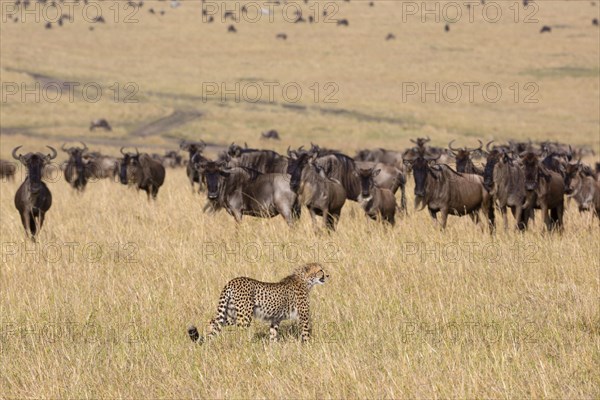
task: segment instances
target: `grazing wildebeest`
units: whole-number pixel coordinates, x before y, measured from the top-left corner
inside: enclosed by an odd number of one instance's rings
[[[228,30],[228,32],[232,33],[236,33],[237,31],[237,30],[234,25],[229,25]]]
[[[83,147],[74,146],[67,148],[65,144],[62,145],[61,149],[69,155],[64,172],[65,180],[75,189],[80,192],[84,190],[91,175],[91,171],[88,167],[88,160],[84,158],[84,157],[89,148],[82,141],[81,143]]]
[[[337,21],[337,25],[340,26],[349,26],[349,21],[346,19],[341,19]]]
[[[192,193],[194,193],[194,183],[198,183],[198,194],[202,190],[203,184],[201,175],[201,171],[194,167],[192,160],[197,156],[201,157],[198,161],[205,158],[201,155],[207,144],[203,141],[197,142],[189,142],[184,140],[180,144],[180,150],[188,151],[189,155],[189,161],[186,167],[186,174],[190,182],[192,189]]]
[[[454,156],[456,160],[456,171],[460,173],[467,173],[472,174],[483,175],[484,171],[480,168],[474,165],[471,158],[471,154],[475,152],[480,152],[483,147],[483,143],[479,140],[480,147],[476,148],[469,148],[465,147],[461,148],[453,148],[451,144],[455,141],[453,140],[449,142],[448,146],[450,150]]]
[[[91,124],[89,130],[92,131],[97,128],[101,128],[110,131],[112,130],[112,128],[106,119],[99,119],[91,121]]]
[[[23,146],[19,146],[12,150],[13,158],[20,161],[27,169],[27,177],[16,192],[14,204],[16,208],[19,212],[25,232],[34,240],[36,235],[41,229],[43,225],[45,214],[50,208],[52,204],[52,196],[50,191],[46,185],[42,180],[42,171],[45,165],[57,156],[57,152],[54,148],[47,146],[52,152],[51,154],[35,153],[30,153],[23,155],[16,152]]]
[[[600,218],[600,182],[595,179],[593,175],[589,175],[584,172],[580,159],[576,164],[568,164],[566,168],[565,180],[565,192],[569,198],[573,198],[578,205],[579,211],[594,211],[596,215]]]
[[[280,33],[276,35],[276,38],[279,39],[283,40],[287,40],[287,34],[283,33]]]
[[[358,173],[361,183],[361,193],[358,199],[361,206],[368,217],[374,220],[379,220],[387,222],[394,226],[395,223],[395,214],[397,206],[394,194],[388,189],[378,188],[373,179],[382,171],[379,169],[367,168],[369,169],[358,169]]]
[[[335,230],[342,208],[345,203],[347,194],[342,184],[337,180],[332,179],[326,176],[323,168],[315,162],[318,157],[317,153],[311,154],[304,152],[298,155],[294,152],[288,151],[289,160],[287,172],[291,177],[289,180],[289,186],[294,193],[297,193],[298,197],[299,203],[307,207],[310,213],[313,224],[313,227],[317,228],[316,216],[322,216],[324,223],[325,229]]]
[[[394,34],[390,33],[389,32],[385,39],[387,41],[396,39],[396,36]]]
[[[279,132],[276,130],[273,129],[266,132],[261,133],[261,138],[266,139],[280,140]]]
[[[553,31],[552,30],[550,26],[549,26],[546,25],[541,28],[540,33],[549,32]]]
[[[125,153],[122,146],[120,151],[123,156],[120,163],[120,182],[125,185],[130,184],[134,184],[139,189],[145,190],[149,199],[156,199],[160,187],[164,183],[165,175],[165,169],[163,165],[155,160],[146,153],[141,153],[136,149],[136,153]]]
[[[517,229],[522,230],[526,229],[533,210],[523,208],[526,196],[524,184],[525,181],[523,169],[513,159],[505,149],[501,148],[496,148],[490,149],[489,145],[493,142],[489,142],[486,146],[487,152],[487,158],[484,170],[484,185],[492,197],[494,205],[501,211],[503,217],[504,229],[508,229],[507,207],[510,207],[512,213],[516,221],[516,225]]]
[[[540,162],[537,154],[531,151],[527,151],[520,154],[524,170],[526,197],[526,201],[524,208],[532,207],[541,209],[544,221],[548,230],[558,229],[562,229],[562,223],[564,208],[564,181],[561,175],[544,167]]]
[[[415,187],[415,206],[421,205],[420,211],[427,206],[431,216],[437,223],[437,213],[441,211],[441,227],[445,230],[448,214],[460,216],[469,214],[475,222],[479,221],[478,211],[482,210],[488,213],[485,218],[492,225],[489,214],[491,203],[489,194],[483,185],[483,176],[459,173],[446,165],[434,163],[439,157],[426,156],[404,157],[405,162],[412,164]]]
[[[14,181],[14,179],[16,172],[16,164],[12,162],[5,160],[0,159],[0,178],[4,180],[5,178],[10,181]]]
[[[238,224],[244,215],[267,218],[281,215],[290,227],[300,215],[300,211],[296,194],[289,188],[289,177],[284,174],[274,173],[264,174],[246,167],[227,167],[225,162],[204,161],[201,167],[207,187],[207,194],[208,200],[215,203],[216,208],[225,208],[229,214],[233,216]]]

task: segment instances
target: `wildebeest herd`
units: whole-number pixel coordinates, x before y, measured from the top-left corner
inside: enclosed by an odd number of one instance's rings
[[[515,219],[515,229],[526,230],[538,209],[547,230],[562,230],[566,196],[574,200],[580,210],[600,215],[600,162],[594,168],[580,162],[586,150],[555,142],[516,142],[500,145],[492,141],[474,148],[455,147],[453,139],[446,148],[429,146],[430,138],[412,140],[414,146],[400,152],[383,148],[359,150],[354,157],[311,143],[310,148],[287,149],[287,154],[280,154],[272,150],[243,147],[233,143],[214,160],[205,157],[206,142],[181,141],[179,148],[189,154],[185,161],[178,151],[167,151],[164,155],[125,151],[122,146],[120,159],[90,151],[86,144],[61,148],[69,157],[61,166],[66,181],[77,191],[84,191],[90,179],[112,178],[124,185],[131,185],[146,192],[149,200],[156,198],[166,176],[166,168],[185,167],[194,194],[196,182],[199,192],[206,191],[207,203],[204,210],[213,213],[223,208],[239,223],[244,215],[267,218],[281,215],[290,226],[294,225],[305,206],[310,214],[314,227],[318,229],[317,216],[322,217],[325,229],[334,231],[346,201],[358,202],[369,218],[393,225],[398,213],[407,213],[406,192],[407,175],[413,174],[415,206],[419,211],[426,207],[434,220],[441,214],[441,229],[446,227],[448,215],[467,216],[494,231],[496,210],[501,212],[505,229],[509,229],[507,214],[509,207]],[[52,202],[51,192],[42,180],[46,169],[57,155],[57,151],[48,145],[51,153],[19,153],[21,145],[11,153],[26,169],[28,175],[15,194],[15,204],[27,235],[34,239],[43,225],[45,213],[50,209]],[[0,159],[0,172],[3,179],[14,179],[17,169],[14,163]],[[481,168],[474,163],[476,157],[484,159]],[[396,193],[400,189],[400,203],[396,202]]]

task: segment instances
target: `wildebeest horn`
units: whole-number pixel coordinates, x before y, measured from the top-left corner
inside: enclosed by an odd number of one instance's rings
[[[126,152],[125,154],[123,150],[124,148],[125,147],[121,147],[120,150],[120,151],[122,155],[126,155]]]
[[[89,150],[88,149],[87,145],[83,142],[79,142],[83,145],[83,151]]]
[[[68,152],[67,148],[65,147],[66,143],[63,143],[62,147],[61,145],[61,150],[66,151],[64,152]]]
[[[23,146],[21,145],[13,149],[12,154],[12,155],[14,159],[20,160],[21,155],[17,155],[16,152]]]
[[[460,150],[460,148],[454,148],[453,149],[452,144],[455,140],[453,140],[449,142],[448,146],[451,151],[455,151],[455,152]]]
[[[414,140],[412,139],[408,139],[411,140],[409,141],[415,144],[416,144],[418,143]]]
[[[140,154],[138,149],[139,148],[135,147],[136,153],[138,156]]]
[[[425,142],[430,142],[431,140],[428,135],[425,140]]]
[[[190,161],[191,163],[195,163],[195,160],[198,155],[198,153],[195,153],[192,157]]]
[[[290,146],[288,146],[287,151],[287,155],[290,156],[291,154],[291,150]]]
[[[491,140],[491,141],[487,143],[485,147],[486,147],[486,151],[490,152],[492,151],[489,146],[495,141],[493,140]]]
[[[479,145],[479,147],[478,148],[468,149],[470,151],[478,151],[482,150],[483,146],[483,145],[482,141],[478,139]]]
[[[57,154],[57,152],[54,148],[50,146],[45,146],[48,147],[52,152],[52,154],[48,154],[49,159],[51,160],[55,158],[56,158]]]

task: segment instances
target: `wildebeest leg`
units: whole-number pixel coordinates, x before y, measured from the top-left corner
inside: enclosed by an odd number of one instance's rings
[[[405,186],[403,183],[401,186],[401,209],[406,215],[407,213],[407,206],[405,190]]]
[[[523,230],[522,223],[521,218],[522,220],[523,211],[521,207],[519,206],[511,206],[511,210],[514,217],[516,221],[516,228],[519,230]],[[505,229],[506,231],[506,227],[505,225]]]
[[[316,232],[318,232],[318,227],[316,217],[316,213],[314,209],[313,208],[309,208],[309,212],[311,217],[312,224],[315,231]]]
[[[448,208],[443,208],[440,210],[441,214],[441,225],[442,229],[445,229],[446,227],[447,220],[448,216],[448,212],[449,212]]]
[[[331,230],[335,231],[337,223],[339,219],[339,213],[327,213],[326,216],[326,227],[330,230]]]
[[[542,216],[547,229],[547,230],[551,230],[551,221],[548,208],[546,204],[542,204],[541,207]]]
[[[437,219],[437,211],[431,210],[433,209],[428,209],[429,212],[436,225],[440,223],[439,222]]]

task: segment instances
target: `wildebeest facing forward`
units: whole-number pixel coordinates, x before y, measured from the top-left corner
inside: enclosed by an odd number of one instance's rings
[[[42,153],[30,153],[23,155],[16,152],[23,146],[19,146],[12,150],[12,157],[20,161],[27,169],[27,176],[25,180],[18,189],[15,196],[15,206],[19,212],[21,220],[27,234],[34,240],[36,235],[41,229],[43,225],[45,214],[50,208],[52,204],[52,196],[50,191],[46,185],[42,180],[42,171],[45,165],[57,156],[57,152],[54,148],[47,146],[53,153],[45,155]]]
[[[323,217],[325,227],[330,230],[334,230],[341,214],[341,210],[346,200],[346,192],[342,184],[338,181],[330,178],[326,176],[322,167],[315,163],[318,157],[317,153],[310,154],[306,152],[299,154],[288,150],[288,154],[290,158],[287,171],[290,176],[289,186],[293,192],[297,194],[300,204],[306,206],[309,210],[314,227],[317,228],[316,219],[317,215]]]
[[[600,217],[600,182],[595,179],[593,175],[584,173],[584,168],[579,160],[576,164],[568,164],[566,168],[565,183],[565,192],[569,198],[573,198],[578,205],[579,211],[593,211],[599,219]]]
[[[122,146],[120,151],[123,156],[120,163],[120,182],[125,185],[130,184],[135,184],[137,188],[146,191],[148,198],[156,199],[160,187],[164,183],[165,175],[165,167],[146,153],[141,153],[136,149],[136,153],[125,153]]]
[[[528,151],[520,154],[524,169],[525,180],[526,200],[524,208],[532,207],[541,209],[545,224],[548,230],[558,229],[562,229],[562,224],[564,208],[564,182],[562,176],[556,172],[546,169],[540,162],[537,154],[532,151]]]
[[[516,227],[520,230],[525,230],[532,215],[533,211],[530,207],[526,209],[523,206],[525,202],[524,173],[521,167],[510,155],[506,149],[502,148],[490,148],[491,141],[486,145],[487,155],[486,164],[484,170],[484,185],[492,197],[493,204],[500,209],[503,217],[504,229],[508,230],[507,208],[509,207],[516,221]]]
[[[201,167],[207,187],[207,194],[208,200],[215,203],[214,208],[222,207],[240,223],[243,215],[258,217],[270,218],[280,214],[291,227],[300,214],[296,193],[289,188],[289,178],[284,174],[274,173],[264,174],[246,167],[227,167],[225,162],[203,161]]]
[[[197,160],[197,162],[203,159],[202,153],[206,146],[206,144],[204,141],[194,142],[189,142],[184,140],[180,144],[180,150],[188,151],[189,157],[188,163],[186,167],[186,174],[190,182],[192,189],[192,194],[194,191],[194,183],[198,183],[198,192],[200,193],[203,187],[203,184],[201,175],[201,171],[194,167],[194,160]]]
[[[478,211],[482,210],[488,213],[485,217],[491,226],[492,222],[489,213],[491,206],[490,197],[483,185],[483,177],[472,174],[462,174],[443,164],[435,164],[437,158],[426,155],[415,158],[405,157],[405,162],[412,165],[415,184],[415,206],[422,205],[420,210],[427,206],[432,218],[437,221],[437,213],[441,211],[441,228],[445,229],[448,214],[460,216],[469,214],[475,222],[479,221]]]
[[[87,166],[87,160],[84,160],[84,156],[88,149],[88,147],[82,142],[83,147],[74,146],[67,148],[64,143],[61,148],[61,149],[69,155],[64,172],[65,180],[75,189],[81,192],[84,190],[91,175],[91,171]]]
[[[361,193],[358,199],[361,206],[369,218],[376,220],[382,220],[393,225],[395,224],[395,214],[397,206],[395,196],[390,190],[377,187],[373,179],[382,171],[379,169],[367,168],[369,169],[359,169],[357,172],[361,181]]]
[[[483,143],[479,139],[480,146],[477,148],[470,148],[466,147],[460,148],[453,148],[451,144],[455,141],[453,140],[449,142],[448,146],[450,150],[454,156],[456,160],[456,171],[462,173],[468,173],[472,174],[483,175],[484,171],[480,168],[475,166],[471,158],[471,153],[482,151]]]

